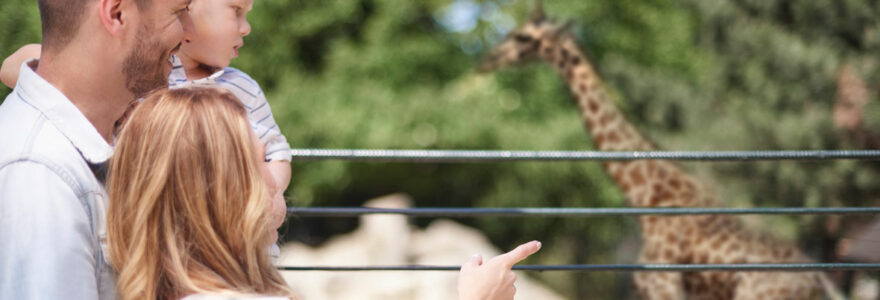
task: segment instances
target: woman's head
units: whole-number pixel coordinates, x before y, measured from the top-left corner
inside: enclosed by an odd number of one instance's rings
[[[268,259],[267,247],[273,242],[267,189],[260,170],[262,159],[255,149],[251,129],[242,106],[232,93],[215,88],[193,87],[184,89],[162,90],[151,94],[135,110],[121,131],[110,167],[107,187],[110,200],[108,215],[108,241],[111,263],[119,272],[118,287],[124,298],[177,298],[192,293],[225,291],[248,293],[290,294],[287,287]]]

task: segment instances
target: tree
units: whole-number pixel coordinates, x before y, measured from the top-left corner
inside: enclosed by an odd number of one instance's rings
[[[529,12],[530,1],[490,0],[349,0],[343,1],[259,0],[249,18],[254,28],[234,65],[252,75],[265,89],[277,121],[294,148],[458,149],[521,150],[592,150],[566,88],[551,68],[540,64],[486,76],[472,72],[480,56]],[[869,83],[877,82],[880,48],[879,3],[865,0],[708,0],[594,1],[548,0],[546,10],[550,17],[575,20],[575,32],[630,120],[667,150],[766,150],[845,149],[852,146],[838,137],[830,122],[837,68],[845,61],[854,64]],[[418,206],[511,207],[622,207],[624,198],[596,163],[521,163],[451,164],[357,163],[327,162],[294,162],[289,204],[297,206],[356,206],[373,197],[396,192],[410,193]],[[876,203],[878,167],[874,162],[837,161],[827,162],[687,163],[686,168],[713,181],[726,206],[868,206]],[[635,262],[636,222],[626,218],[539,218],[513,219],[487,218],[459,220],[482,229],[497,246],[505,249],[525,240],[541,238],[545,248],[526,263],[547,264]],[[815,259],[833,261],[833,243],[841,234],[826,228],[840,218],[807,216],[790,217],[768,216],[747,220],[774,229],[776,234],[798,241]],[[628,273],[552,273],[535,274],[570,298],[631,298]],[[39,41],[39,23],[35,2],[12,0],[0,3],[0,54],[7,55],[22,44]],[[346,219],[293,219],[286,237],[318,244],[330,235],[352,229],[357,221]],[[880,110],[868,109],[868,120],[877,119]],[[0,88],[0,97],[10,92]]]

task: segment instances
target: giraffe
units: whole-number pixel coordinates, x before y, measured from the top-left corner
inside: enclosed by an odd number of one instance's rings
[[[531,61],[542,60],[552,65],[567,84],[576,101],[587,130],[597,148],[602,151],[646,151],[658,149],[654,143],[643,136],[622,114],[609,98],[600,78],[568,28],[570,23],[562,25],[545,18],[540,0],[538,0],[528,21],[512,31],[507,38],[492,49],[477,69],[482,73]],[[798,263],[811,260],[792,244],[776,240],[768,235],[747,229],[738,217],[720,215],[700,216],[639,216],[642,247],[639,257],[640,263],[685,264],[779,263]],[[807,299],[821,297],[823,288],[833,297],[839,296],[825,274],[813,272],[639,272],[634,275],[634,282],[641,297],[647,299]],[[634,207],[718,207],[718,200],[709,188],[671,162],[651,160],[603,163],[604,168],[624,194],[628,205]]]
[[[871,94],[868,85],[851,64],[843,63],[839,69],[836,76],[837,88],[833,111],[833,122],[842,140],[850,142],[857,147],[865,149],[880,149],[880,133],[870,129],[865,125],[864,118],[864,106],[868,104]]]
[[[869,94],[866,82],[861,78],[852,65],[844,64],[839,69],[837,75],[837,93],[834,104],[833,117],[834,124],[836,128],[847,131],[854,131],[862,128],[863,124],[863,108],[868,102]]]

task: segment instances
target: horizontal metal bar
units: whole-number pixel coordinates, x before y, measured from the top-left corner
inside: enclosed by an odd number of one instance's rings
[[[821,215],[834,214],[841,215],[864,214],[880,214],[880,207],[864,207],[792,208],[418,208],[392,209],[360,207],[288,207],[288,215],[300,217],[354,217],[370,214],[393,214],[420,217],[581,217],[614,216],[667,215],[766,215],[770,214],[781,215]]]
[[[875,271],[880,270],[880,264],[850,263],[812,263],[790,264],[770,264],[619,264],[597,265],[588,264],[566,265],[517,265],[513,267],[514,270],[531,271],[611,271],[642,272],[646,271],[659,272],[717,271],[750,271],[773,272],[798,272],[844,270],[858,270]],[[363,266],[359,267],[351,266],[280,266],[276,268],[283,271],[456,271],[460,270],[460,266],[404,265],[406,266]]]
[[[499,151],[477,150],[367,150],[345,149],[291,149],[292,159],[301,161],[310,160],[384,161],[389,162],[473,163],[478,162],[517,161],[617,161],[640,160],[678,160],[701,161],[744,161],[767,160],[811,160],[815,161],[847,159],[862,160],[880,160],[880,150],[805,150],[783,151],[626,151],[616,152],[594,151]]]

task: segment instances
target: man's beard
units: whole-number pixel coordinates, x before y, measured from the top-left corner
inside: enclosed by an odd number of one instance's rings
[[[125,77],[126,88],[135,95],[136,98],[141,98],[151,91],[168,85],[168,74],[163,66],[168,63],[166,55],[171,49],[162,49],[161,44],[152,36],[150,28],[142,27],[137,34],[136,44],[132,50],[126,57],[123,63],[123,74]],[[142,37],[150,37],[149,39]]]

